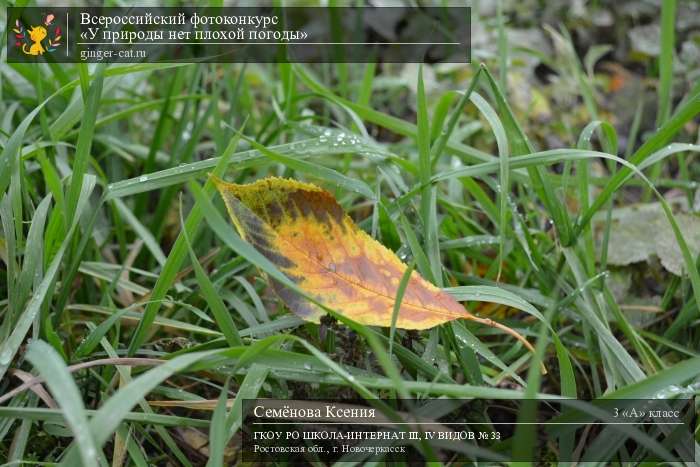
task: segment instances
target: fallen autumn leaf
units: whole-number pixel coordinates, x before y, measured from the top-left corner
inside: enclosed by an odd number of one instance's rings
[[[362,324],[387,327],[391,326],[393,309],[401,278],[407,266],[391,251],[359,229],[330,193],[315,185],[282,178],[270,177],[245,185],[233,184],[214,178],[217,187],[224,200],[231,218],[241,236],[274,264],[304,291],[320,303]],[[459,318],[471,320],[503,330],[516,338],[532,351],[532,345],[516,331],[490,319],[475,317],[449,295],[424,279],[415,270],[411,275],[403,296],[396,323],[398,329],[426,329]],[[306,320],[317,322],[324,313],[321,308],[278,282],[270,279],[272,288],[294,313]]]

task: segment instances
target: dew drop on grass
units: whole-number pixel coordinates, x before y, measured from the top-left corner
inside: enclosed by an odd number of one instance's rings
[[[310,364],[306,363],[303,366],[305,370],[310,371],[312,368]]]
[[[97,454],[96,450],[92,447],[88,447],[87,449],[86,447],[85,453],[86,457],[90,458],[91,459],[95,459],[97,458]]]
[[[687,392],[683,388],[676,385],[671,385],[657,392],[655,396],[656,399],[670,399],[678,396]]]
[[[6,348],[0,355],[0,365],[8,365],[12,359],[13,353],[10,348]]]
[[[148,181],[148,177],[144,175],[142,176],[140,176],[138,180],[143,183],[143,182],[147,182]]]

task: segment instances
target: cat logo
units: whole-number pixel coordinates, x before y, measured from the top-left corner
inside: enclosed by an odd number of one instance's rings
[[[15,34],[16,41],[15,45],[26,55],[31,55],[33,56],[42,55],[46,52],[52,52],[60,46],[61,34],[62,32],[60,26],[51,26],[55,16],[52,14],[47,14],[42,25],[33,26],[25,30],[25,28],[19,20],[16,21],[16,28],[12,29]],[[53,38],[48,37],[51,31]],[[46,39],[46,46],[43,44]]]

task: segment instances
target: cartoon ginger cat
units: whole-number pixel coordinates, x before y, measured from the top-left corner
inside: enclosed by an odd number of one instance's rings
[[[40,55],[44,54],[45,50],[41,43],[41,41],[45,39],[47,35],[47,31],[45,27],[41,26],[37,26],[29,30],[29,37],[33,43],[27,51],[27,44],[22,44],[22,49],[25,54],[30,55]]]

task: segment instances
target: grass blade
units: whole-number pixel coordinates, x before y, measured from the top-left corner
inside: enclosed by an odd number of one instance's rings
[[[99,457],[97,448],[90,429],[81,394],[76,384],[62,359],[50,345],[40,341],[33,341],[26,354],[28,359],[45,379],[50,390],[60,407],[64,417],[74,435],[75,442],[79,451],[83,465],[96,465]]]
[[[33,323],[47,295],[49,289],[55,280],[64,254],[76,230],[79,220],[88,204],[88,198],[94,188],[95,180],[93,176],[85,176],[76,208],[76,214],[64,240],[51,262],[41,282],[34,292],[7,340],[4,341],[0,347],[0,379],[6,371]]]
[[[151,294],[152,301],[148,304],[142,318],[133,336],[129,346],[129,355],[133,355],[145,340],[147,331],[155,319],[161,305],[161,301],[174,282],[178,272],[187,253],[186,243],[183,235],[178,235],[154,288]],[[185,228],[192,239],[196,238],[200,223],[202,219],[199,203],[195,203],[185,222]],[[218,176],[222,175],[238,144],[239,138],[235,136],[229,143],[224,153],[218,161],[213,173]],[[204,188],[207,198],[212,198],[215,189],[212,181],[208,179]]]
[[[181,209],[180,214],[181,232],[183,233],[192,265],[194,269],[197,280],[204,296],[221,330],[229,345],[234,346],[243,345],[237,328],[216,289],[203,269],[192,249],[192,247],[182,215]]]

